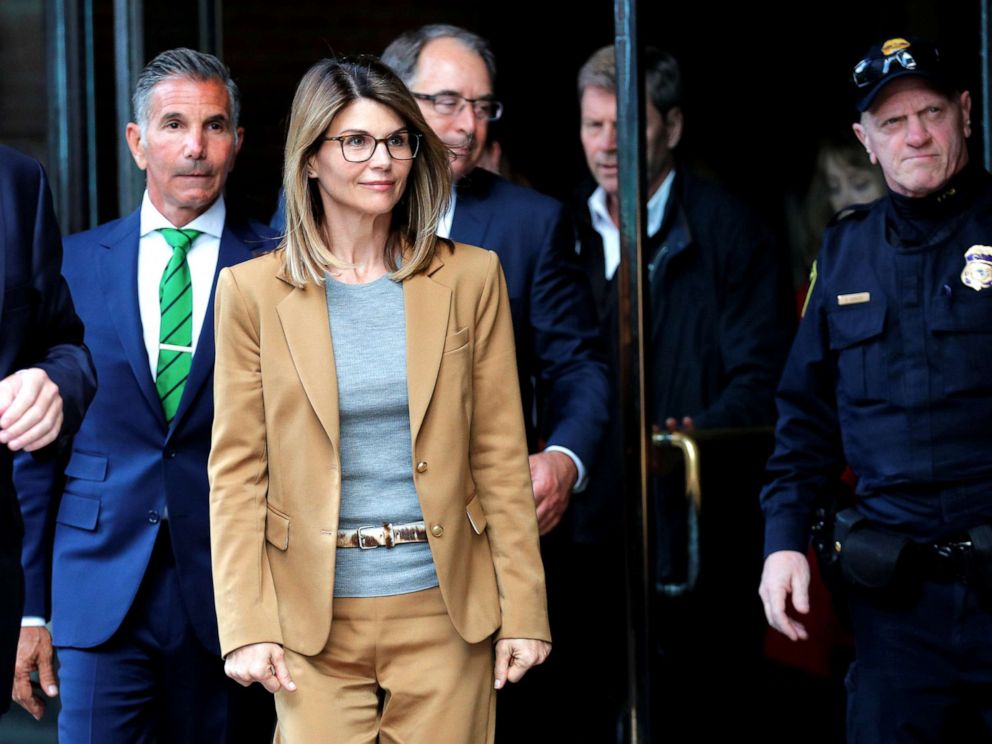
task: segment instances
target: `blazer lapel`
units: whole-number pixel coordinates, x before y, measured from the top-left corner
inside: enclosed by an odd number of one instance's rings
[[[335,366],[324,287],[309,283],[303,287],[297,287],[278,304],[276,309],[294,365],[308,399],[335,450],[339,450],[339,408]]]
[[[99,272],[110,315],[115,326],[126,357],[142,394],[157,420],[165,427],[164,414],[151,372],[141,322],[137,288],[137,275],[139,228],[139,212],[136,211],[121,221],[118,226],[103,239],[99,259]]]
[[[219,246],[217,263],[210,291],[209,299],[188,378],[183,391],[179,406],[173,419],[170,431],[174,431],[190,409],[197,395],[212,376],[215,354],[214,320],[214,299],[218,274],[222,268],[236,264],[251,257],[248,236],[242,235],[241,230],[225,224]]]
[[[436,255],[427,272],[417,274],[407,279],[403,284],[406,322],[407,366],[409,410],[412,441],[415,442],[432,396],[441,362],[446,335],[452,293],[450,289],[434,281],[430,275],[444,264]]]

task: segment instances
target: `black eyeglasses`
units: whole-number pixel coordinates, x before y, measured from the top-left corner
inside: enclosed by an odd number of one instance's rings
[[[419,93],[413,93],[414,99],[431,102],[434,112],[442,116],[451,116],[459,114],[467,104],[471,104],[475,117],[494,121],[500,119],[503,111],[503,106],[501,102],[487,97],[471,99],[452,93],[427,94]]]
[[[358,163],[367,161],[371,159],[380,143],[384,144],[390,157],[395,160],[410,160],[416,157],[419,150],[420,134],[404,131],[395,132],[383,138],[377,138],[365,133],[353,133],[336,136],[324,136],[322,140],[338,142],[341,147],[342,155],[346,161]]]
[[[928,48],[916,43],[912,49],[901,49],[891,54],[880,57],[869,56],[861,60],[854,68],[852,77],[856,88],[864,88],[874,85],[887,76],[893,63],[897,64],[905,70],[916,70],[920,69],[933,70],[939,68],[939,54],[935,47]]]

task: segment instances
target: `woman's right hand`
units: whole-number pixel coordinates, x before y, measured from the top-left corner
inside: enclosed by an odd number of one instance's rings
[[[247,687],[254,682],[258,682],[270,692],[275,693],[284,689],[290,692],[296,691],[296,686],[291,677],[285,663],[283,647],[278,644],[265,642],[243,646],[229,653],[225,660],[225,673],[240,684]]]

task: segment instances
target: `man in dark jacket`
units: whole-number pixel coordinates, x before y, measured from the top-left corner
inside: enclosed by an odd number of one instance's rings
[[[62,249],[47,179],[40,164],[8,147],[0,146],[0,525],[0,715],[9,708],[14,661],[23,608],[24,584],[20,563],[23,523],[12,483],[12,452],[19,451],[36,452],[38,457],[50,459],[78,428],[97,384],[92,361],[83,343],[83,326],[76,314],[66,282],[60,273]],[[20,697],[24,690],[14,690],[14,695]]]
[[[747,207],[720,188],[701,179],[676,162],[673,153],[683,134],[680,72],[675,58],[650,48],[646,52],[646,178],[648,194],[646,259],[649,263],[648,371],[648,413],[654,423],[671,431],[763,427],[774,422],[774,391],[791,336],[792,317],[787,286],[771,238]],[[594,52],[578,74],[581,143],[594,181],[578,191],[573,205],[579,255],[593,286],[604,334],[615,366],[618,348],[617,271],[620,261],[615,53],[612,46]],[[618,421],[598,461],[593,464],[588,492],[575,505],[576,542],[609,546],[619,543],[608,532],[619,528],[621,434]],[[671,585],[685,579],[686,511],[681,474],[656,480],[656,581]],[[750,498],[743,483],[734,483],[736,500]],[[609,562],[602,547],[593,564]],[[692,645],[679,642],[689,661]],[[725,556],[738,562],[745,556]]]

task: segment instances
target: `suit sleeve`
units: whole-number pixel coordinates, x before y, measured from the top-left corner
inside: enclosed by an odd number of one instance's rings
[[[769,482],[760,494],[765,520],[765,555],[784,549],[805,552],[809,539],[810,524],[814,501],[839,475],[844,465],[836,398],[836,368],[829,348],[823,299],[826,294],[821,282],[811,287],[808,306],[787,361],[776,398],[779,416],[776,429],[776,446],[767,468]]]
[[[535,269],[531,295],[530,317],[539,398],[544,424],[542,428],[548,444],[564,447],[575,453],[587,467],[594,461],[608,419],[609,381],[591,287],[576,254],[574,231],[563,207],[559,205],[553,220],[547,223]]]
[[[488,522],[487,533],[490,542],[500,599],[501,623],[497,638],[527,638],[550,640],[544,580],[518,384],[511,313],[505,280],[496,255],[490,252],[486,281],[480,299],[475,321],[475,348],[473,369],[474,411],[471,425],[470,462],[473,479]]]
[[[719,395],[705,411],[684,413],[693,417],[696,428],[752,427],[771,424],[774,420],[774,393],[789,346],[794,311],[790,305],[781,264],[771,236],[751,219],[738,224],[736,237],[730,239],[733,249],[726,252],[721,273],[723,277],[719,327],[720,349],[726,383]]]
[[[83,326],[75,311],[68,287],[61,273],[62,253],[61,240],[44,171],[39,167],[39,179],[34,220],[32,248],[33,285],[40,299],[40,305],[36,325],[32,330],[22,367],[36,366],[44,370],[58,387],[63,403],[63,423],[60,439],[63,443],[78,430],[85,412],[96,391],[96,376],[90,355],[83,343]]]
[[[48,620],[51,616],[51,597],[52,549],[56,516],[64,482],[63,469],[66,461],[63,456],[38,459],[28,453],[19,452],[14,456],[13,477],[24,526],[24,535],[21,556],[25,585],[23,616],[38,617]]]
[[[63,424],[59,437],[52,445],[34,453],[18,453],[14,459],[13,477],[24,523],[22,561],[25,577],[25,615],[50,618],[51,545],[54,523],[63,481],[62,470],[69,440],[79,429],[85,412],[95,393],[96,377],[90,353],[83,344],[83,326],[75,311],[68,287],[61,273],[62,255],[61,239],[44,170],[36,162],[37,175],[30,187],[34,193],[25,194],[20,213],[24,221],[22,235],[31,235],[30,250],[23,253],[30,256],[30,284],[38,303],[25,346],[17,357],[16,368],[37,367],[43,369],[58,387],[63,406]],[[7,256],[8,270],[13,257]]]
[[[225,268],[219,275],[215,300],[216,348],[214,394],[215,411],[209,460],[211,544],[214,589],[222,656],[247,644],[262,642],[282,643],[275,592],[265,546],[266,499],[268,482],[267,448],[260,362],[260,338],[257,323],[230,270]]]

